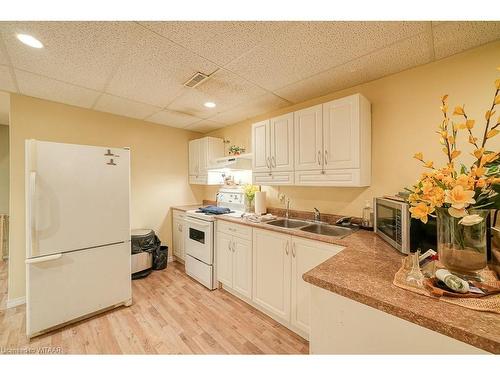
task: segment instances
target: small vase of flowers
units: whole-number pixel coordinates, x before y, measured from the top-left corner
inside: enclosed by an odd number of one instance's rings
[[[260,190],[259,186],[254,185],[250,184],[248,184],[244,186],[245,202],[246,209],[244,210],[247,212],[252,212],[252,205],[255,197],[255,193]]]
[[[232,145],[229,149],[229,155],[232,155],[237,156],[245,152],[245,148],[241,146]]]
[[[468,116],[464,106],[455,107],[451,118],[448,114],[448,94],[441,98],[441,109],[443,117],[437,132],[443,152],[446,156],[447,162],[445,166],[437,168],[432,161],[425,160],[422,153],[415,153],[414,158],[420,161],[427,170],[422,174],[417,183],[408,189],[411,216],[426,223],[429,216],[437,216],[438,253],[441,264],[452,272],[465,277],[479,278],[478,272],[486,266],[486,219],[491,209],[500,208],[500,163],[498,150],[487,150],[487,142],[500,133],[500,119],[494,120],[495,108],[500,102],[500,78],[495,83],[495,92],[491,108],[485,112],[485,123],[481,139],[474,135],[475,121]],[[472,148],[474,160],[471,166],[457,163],[461,152],[457,147],[457,140],[463,133]]]

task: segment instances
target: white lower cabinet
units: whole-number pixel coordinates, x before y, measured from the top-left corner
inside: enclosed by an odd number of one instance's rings
[[[325,243],[294,237],[292,237],[291,248],[292,259],[291,264],[291,318],[290,322],[295,331],[305,338],[309,338],[310,322],[310,285],[302,279],[302,275],[323,262],[343,249],[342,247]]]
[[[291,265],[290,242],[291,236],[277,233],[271,231],[254,229],[253,236],[253,302],[259,307],[281,322],[290,320],[290,289]]]
[[[175,257],[179,260],[184,261],[185,259],[185,241],[184,237],[185,223],[185,215],[182,211],[174,210],[173,212],[172,243],[172,252]]]
[[[342,250],[343,247],[266,230],[252,228],[247,226],[218,221],[217,226],[216,248],[217,260],[217,280],[230,292],[241,298],[306,339],[309,339],[310,315],[310,285],[302,279],[302,275]]]
[[[302,279],[302,275],[337,253],[344,248],[339,246],[278,233],[266,230],[254,229],[253,236],[253,302],[256,306],[306,339],[309,337],[310,295],[310,286]]]
[[[252,243],[248,236],[248,232],[235,230],[238,226],[226,226],[217,230],[216,246],[217,262],[216,261],[217,273],[217,279],[227,288],[231,289],[249,300],[252,298]],[[230,230],[231,234],[225,232]]]

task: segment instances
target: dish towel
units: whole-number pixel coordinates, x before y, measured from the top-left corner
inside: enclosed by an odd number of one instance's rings
[[[212,206],[200,207],[199,209],[201,212],[211,214],[226,214],[231,212],[232,211],[228,208],[224,207],[220,207],[211,205]]]
[[[251,222],[258,223],[265,222],[277,219],[277,216],[270,214],[263,215],[253,214],[245,214],[244,217],[246,220]]]

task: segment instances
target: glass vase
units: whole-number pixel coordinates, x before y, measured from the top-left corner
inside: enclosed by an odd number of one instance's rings
[[[252,213],[253,211],[253,200],[249,201],[251,200],[246,199],[245,202],[245,212],[248,213]]]
[[[468,279],[480,279],[479,272],[487,266],[487,239],[486,235],[488,210],[469,210],[469,214],[476,214],[484,219],[480,222],[471,226],[467,225],[459,224],[460,218],[456,218],[450,215],[447,208],[436,208],[437,216],[437,234],[439,261],[447,270],[461,277]]]

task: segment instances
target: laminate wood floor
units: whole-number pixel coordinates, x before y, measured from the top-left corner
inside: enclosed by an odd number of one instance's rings
[[[119,308],[54,331],[28,341],[25,335],[25,306],[0,311],[0,351],[7,349],[35,350],[45,347],[60,347],[63,353],[86,354],[116,354],[120,353],[135,354],[149,353],[178,354],[308,354],[308,342],[254,308],[223,290],[210,291],[187,276],[182,265],[172,261],[165,270],[154,272],[146,278],[133,281],[133,306]]]
[[[0,311],[6,308],[7,296],[8,274],[8,262],[1,259],[0,260]],[[1,258],[1,253],[0,256]]]

